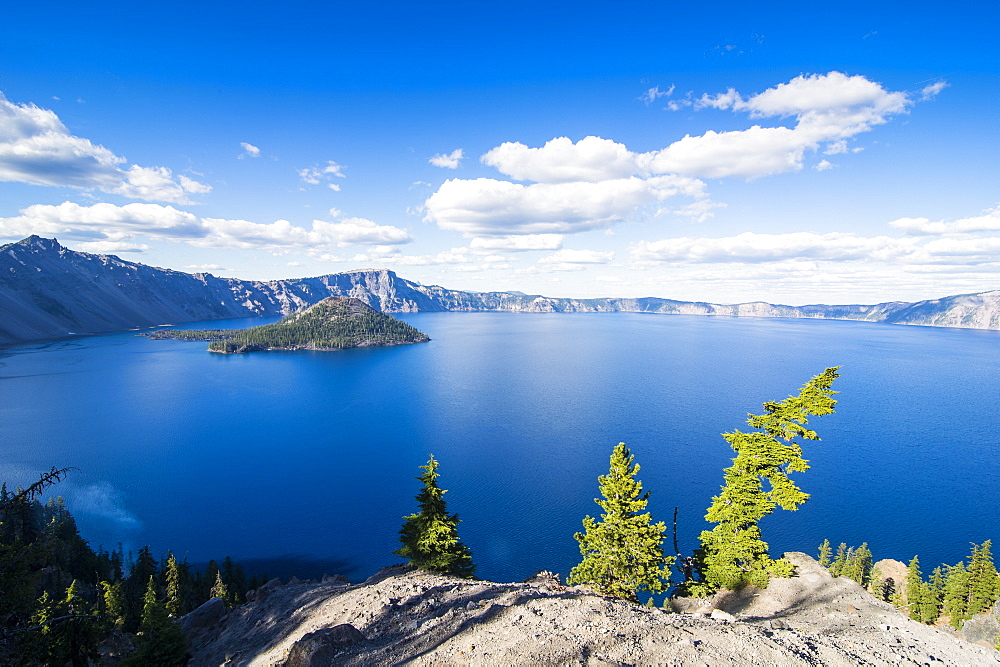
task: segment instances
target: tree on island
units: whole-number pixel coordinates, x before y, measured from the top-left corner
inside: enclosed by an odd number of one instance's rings
[[[426,472],[417,478],[424,485],[416,497],[420,510],[415,514],[407,516],[399,533],[402,546],[393,553],[407,559],[410,565],[429,571],[444,573],[466,578],[473,577],[475,568],[469,548],[458,539],[457,526],[460,521],[457,514],[449,514],[443,497],[446,492],[437,485],[438,463],[431,454],[427,465],[419,467]]]
[[[736,589],[749,584],[766,587],[770,576],[790,576],[794,570],[793,565],[784,559],[772,560],[768,554],[768,544],[762,540],[758,522],[779,506],[787,510],[795,510],[810,497],[789,480],[788,473],[805,471],[809,466],[796,439],[819,440],[818,434],[804,427],[809,416],[832,414],[836,403],[831,388],[839,367],[833,367],[812,378],[798,394],[781,401],[764,403],[765,414],[748,416],[748,424],[758,430],[748,433],[737,431],[722,434],[737,454],[732,466],[725,471],[725,484],[708,509],[706,520],[718,525],[700,535],[701,547],[695,555],[701,580],[685,586],[687,594],[707,595],[719,589]],[[770,487],[767,491],[762,485],[766,479]]]
[[[583,520],[584,532],[574,534],[584,560],[570,571],[567,584],[589,584],[602,594],[637,602],[637,591],[660,592],[664,590],[674,558],[664,556],[662,542],[666,527],[663,522],[652,523],[650,512],[644,512],[650,492],[642,493],[642,483],[634,478],[640,468],[624,443],[619,443],[611,453],[609,474],[598,477],[599,487],[604,499],[594,501],[604,510],[600,522],[589,516]]]

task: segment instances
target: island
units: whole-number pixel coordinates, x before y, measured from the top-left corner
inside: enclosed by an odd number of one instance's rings
[[[376,310],[357,298],[332,296],[326,298],[311,306],[291,314],[275,323],[245,329],[227,330],[175,330],[165,329],[143,334],[151,339],[210,340],[208,351],[226,354],[235,354],[271,350],[310,350],[327,351],[353,348],[409,344],[430,341],[429,337],[412,326]]]

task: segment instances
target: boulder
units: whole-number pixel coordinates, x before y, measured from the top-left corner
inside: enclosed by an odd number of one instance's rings
[[[977,614],[965,622],[961,631],[961,636],[968,641],[975,643],[981,643],[993,647],[1000,639],[1000,599],[993,606],[991,610]]]
[[[194,610],[180,618],[180,624],[183,631],[189,635],[199,630],[215,625],[227,614],[228,610],[222,599],[216,597],[209,600]]]
[[[282,663],[283,667],[324,667],[330,665],[339,651],[364,640],[363,634],[353,626],[349,624],[341,624],[336,626],[315,631],[305,635],[294,643],[289,651],[287,659]]]

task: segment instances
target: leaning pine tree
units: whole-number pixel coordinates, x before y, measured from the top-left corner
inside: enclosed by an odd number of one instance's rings
[[[418,513],[407,516],[400,532],[401,548],[393,553],[408,559],[410,565],[426,570],[468,578],[473,577],[475,568],[469,548],[458,539],[457,526],[460,521],[457,514],[448,514],[443,496],[446,490],[440,489],[436,481],[439,476],[437,472],[438,463],[431,454],[428,464],[420,467],[426,472],[417,478],[424,486],[416,496],[420,509]]]
[[[604,511],[599,522],[588,515],[583,521],[584,532],[575,534],[583,558],[582,562],[570,571],[567,583],[573,584],[580,583],[589,584],[602,594],[635,601],[639,590],[658,592],[664,591],[674,557],[664,557],[662,545],[665,523],[652,523],[650,514],[644,511],[647,505],[649,493],[642,494],[642,484],[633,477],[640,469],[624,443],[619,443],[612,452],[608,476],[598,476],[599,487],[604,499],[594,499]]]
[[[770,576],[791,576],[793,565],[784,559],[772,560],[768,554],[768,544],[762,540],[758,522],[779,506],[787,510],[795,510],[810,497],[789,480],[788,473],[804,471],[810,466],[802,456],[801,444],[795,439],[820,440],[815,432],[805,428],[809,416],[832,414],[836,403],[833,398],[832,383],[839,375],[835,366],[812,378],[797,395],[781,401],[764,403],[765,415],[749,415],[748,424],[758,431],[747,433],[737,431],[722,434],[737,454],[724,476],[725,483],[720,494],[714,498],[706,516],[707,521],[717,524],[711,531],[702,531],[697,559],[701,580],[685,587],[688,594],[707,595],[719,589],[736,589],[749,584],[765,588]],[[765,490],[763,484],[766,479],[770,488]]]

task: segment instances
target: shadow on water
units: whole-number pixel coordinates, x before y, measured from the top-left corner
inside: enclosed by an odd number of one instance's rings
[[[277,577],[286,581],[293,576],[302,579],[321,579],[325,574],[345,576],[353,582],[358,579],[357,574],[361,569],[361,564],[346,558],[320,558],[303,555],[285,555],[242,559],[234,558],[235,562],[240,565],[247,577],[266,575],[271,578]],[[207,563],[194,563],[191,569],[204,571]]]

